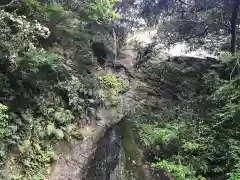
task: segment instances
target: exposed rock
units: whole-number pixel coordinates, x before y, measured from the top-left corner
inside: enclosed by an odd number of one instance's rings
[[[83,142],[77,142],[73,144],[71,149],[68,153],[68,158],[67,162],[64,158],[60,158],[55,164],[52,171],[49,179],[52,180],[67,180],[65,179],[77,180],[81,179],[82,180],[87,177],[87,180],[90,180],[89,177],[93,177],[97,180],[102,180],[101,177],[106,177],[110,176],[114,179],[111,180],[118,180],[118,168],[110,167],[114,164],[119,167],[121,166],[118,162],[117,154],[120,154],[120,158],[122,158],[123,152],[120,153],[119,150],[123,151],[123,149],[121,150],[119,142],[119,136],[110,136],[112,145],[103,147],[101,147],[105,145],[98,142],[102,142],[103,138],[106,133],[107,129],[121,120],[126,113],[123,112],[123,107],[127,101],[121,101],[119,105],[116,107],[108,109],[101,107],[102,101],[93,99],[88,99],[85,101],[87,105],[86,112],[87,119],[89,123],[94,119],[100,118],[97,126],[94,122],[88,127],[84,127],[85,131],[89,131],[87,133],[83,133],[84,138]],[[104,151],[108,151],[110,160],[104,165],[108,166],[103,169],[104,175],[99,177],[99,176],[92,174],[88,174],[88,168],[95,157],[94,163],[97,158],[108,158],[105,156],[95,156],[96,150],[100,148]],[[98,172],[95,168],[94,171]],[[87,130],[89,127],[91,130]],[[114,171],[111,174],[110,171]],[[103,166],[99,166],[100,168]]]
[[[148,180],[152,179],[150,180],[176,180],[176,179],[170,176],[169,175],[166,171],[166,170],[159,168],[150,167],[148,170],[149,171],[150,179]]]
[[[87,106],[89,107],[96,108],[94,109],[100,108],[103,103],[104,102],[100,99],[87,99],[86,102]]]
[[[119,135],[118,128],[115,126],[108,129],[105,135],[98,143],[98,147],[95,154],[94,158],[91,160],[87,169],[85,178],[82,180],[106,180],[104,179],[113,180],[125,180],[124,175],[125,177],[124,166],[124,150],[122,146],[122,140],[120,136]]]
[[[90,124],[92,123],[92,121],[97,119],[97,116],[96,109],[95,109],[91,107],[87,107],[86,111],[86,115],[87,123]]]

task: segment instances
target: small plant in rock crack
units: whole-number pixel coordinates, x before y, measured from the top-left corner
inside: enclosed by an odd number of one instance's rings
[[[129,89],[129,85],[124,81],[125,80],[121,78],[114,75],[106,75],[101,78],[103,78],[103,82],[107,87],[115,89],[116,92],[120,94],[128,91]]]
[[[109,74],[102,77],[103,88],[106,90],[104,91],[105,97],[105,102],[107,106],[117,106],[120,101],[120,94],[121,94],[128,91],[129,89],[129,85],[121,78],[114,75]]]

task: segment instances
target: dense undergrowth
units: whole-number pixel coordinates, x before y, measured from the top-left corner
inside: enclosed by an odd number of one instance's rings
[[[144,70],[147,77],[147,84],[151,86],[151,90],[147,88],[148,94],[146,97],[147,101],[139,107],[139,111],[136,112],[135,118],[139,126],[139,133],[141,141],[144,145],[147,160],[152,163],[152,166],[166,169],[170,174],[178,180],[209,179],[226,179],[233,180],[240,179],[240,171],[239,160],[240,156],[239,123],[240,108],[239,103],[239,73],[238,56],[233,56],[225,52],[221,57],[221,62],[211,66],[207,72],[202,75],[198,76],[198,72],[193,72],[191,76],[191,80],[186,85],[185,81],[188,76],[185,76],[184,68],[179,71],[173,66],[166,66],[165,62],[160,65],[155,63],[146,63]],[[167,89],[166,87],[171,87],[171,90],[166,93],[175,93],[176,96],[172,96],[166,100],[166,96],[162,96]],[[163,91],[162,85],[164,83],[165,91]],[[177,91],[178,87],[182,92]],[[159,100],[160,104],[156,104]]]
[[[86,99],[99,99],[104,98],[100,92],[101,86],[101,82],[93,75],[92,75],[97,66],[96,60],[93,56],[91,46],[91,42],[95,40],[95,35],[91,31],[84,26],[90,21],[96,21],[100,23],[104,23],[118,16],[110,10],[113,5],[114,1],[103,1],[95,3],[91,2],[82,4],[84,11],[73,10],[67,5],[41,3],[35,0],[28,1],[18,1],[0,11],[0,54],[1,58],[0,65],[0,146],[0,179],[45,179],[48,172],[48,168],[53,160],[57,158],[52,146],[60,140],[71,140],[71,138],[82,139],[78,126],[82,124],[85,115],[86,103]],[[107,75],[105,81],[111,84],[111,80],[107,80]],[[118,79],[118,86],[122,86]],[[125,87],[119,87],[124,91]],[[106,7],[108,11],[104,10]]]

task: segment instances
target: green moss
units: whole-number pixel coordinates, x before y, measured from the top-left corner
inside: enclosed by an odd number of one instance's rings
[[[120,93],[121,94],[127,92],[129,90],[129,86],[122,78],[109,74],[108,75],[102,76],[102,80],[104,87],[105,100],[107,104],[107,105],[112,106],[117,106],[119,102]]]
[[[76,129],[77,130],[72,131],[71,134],[72,137],[78,140],[83,140],[83,137],[81,131]]]
[[[106,75],[102,77],[103,79],[103,83],[108,87],[115,90],[116,92],[120,94],[121,93],[127,92],[129,89],[129,84],[128,86],[126,82],[123,81],[125,80],[121,78],[113,75]]]

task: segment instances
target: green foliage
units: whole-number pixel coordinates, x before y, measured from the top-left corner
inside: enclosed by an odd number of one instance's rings
[[[71,132],[71,136],[78,140],[83,140],[83,137],[80,131],[79,130],[75,130]]]
[[[231,171],[231,172],[228,173],[229,178],[227,179],[230,180],[235,180],[240,178],[240,164],[239,163],[236,165],[235,166]]]
[[[59,108],[58,110],[54,112],[53,116],[56,122],[60,124],[65,124],[65,123],[69,124],[72,123],[73,119],[74,121],[74,117],[71,112],[72,111],[66,110],[63,109],[65,108]]]
[[[1,159],[0,167],[3,167],[5,158],[6,158],[5,147],[6,149],[4,142],[4,141],[8,139],[8,138],[11,134],[13,129],[8,123],[9,119],[8,112],[7,114],[8,107],[4,105],[0,104],[0,143],[1,141],[0,146],[0,161]]]
[[[201,144],[194,142],[185,142],[183,145],[184,150],[191,151],[196,150],[200,148]]]
[[[27,140],[25,140],[21,145],[20,143],[19,148],[22,154],[23,158],[20,159],[20,163],[22,164],[24,172],[26,173],[26,177],[25,178],[29,179],[39,177],[46,175],[45,169],[48,168],[49,164],[51,163],[55,156],[53,151],[52,151],[50,147],[46,146],[42,146],[42,144],[33,141]]]
[[[84,114],[84,109],[86,106],[85,99],[90,98],[95,98],[100,96],[97,92],[100,88],[98,81],[91,75],[86,75],[86,69],[92,70],[95,62],[92,57],[91,45],[90,40],[94,38],[85,27],[89,19],[80,18],[78,13],[74,12],[60,4],[52,3],[42,3],[36,0],[25,1],[25,0],[16,3],[16,6],[10,7],[0,11],[0,44],[1,70],[0,74],[1,78],[0,85],[1,102],[0,107],[0,179],[46,179],[48,168],[56,157],[53,151],[53,145],[59,141],[63,140],[71,140],[71,138],[82,140],[82,136],[78,125],[81,121]],[[86,9],[87,16],[95,19],[100,22],[106,22],[117,17],[112,8],[115,2],[111,1],[96,1],[96,3],[89,3]],[[119,82],[117,92],[124,91],[124,86]]]
[[[53,52],[49,52],[45,51],[42,49],[35,49],[31,51],[24,54],[24,60],[21,65],[21,68],[26,71],[38,72],[45,66],[50,66],[53,71],[61,71],[61,66],[60,61],[62,57],[60,55]]]
[[[91,3],[88,4],[86,8],[86,12],[88,15],[89,19],[96,21],[100,23],[105,23],[105,22],[117,19],[119,16],[113,9],[114,5],[116,4],[117,0],[98,0],[100,1],[95,1]]]
[[[6,11],[1,10],[0,14],[1,16],[0,22],[1,24],[0,28],[1,36],[1,52],[0,50],[1,55],[4,55],[9,57],[14,61],[21,55],[18,53],[28,52],[32,50],[36,49],[36,40],[39,38],[47,38],[50,34],[50,32],[48,28],[43,26],[37,21],[28,21],[25,16],[20,16],[16,14],[12,13],[4,12]]]
[[[171,140],[171,139],[176,137],[177,133],[177,128],[181,128],[176,125],[172,125],[168,124],[167,127],[157,127],[156,125],[142,124],[141,123],[141,127],[139,131],[140,137],[144,142],[146,145],[150,145],[154,144]]]
[[[109,74],[101,77],[102,81],[104,87],[102,88],[106,89],[104,97],[105,101],[105,102],[107,105],[108,106],[114,106],[118,105],[119,101],[120,94],[124,93],[125,92],[129,89],[129,85],[121,78],[114,75]]]
[[[226,179],[239,179],[239,172],[240,148],[238,121],[240,114],[240,108],[239,104],[240,94],[239,87],[240,81],[238,71],[239,73],[238,57],[229,55],[224,53],[222,58],[222,62],[213,66],[210,71],[206,73],[201,77],[198,92],[192,99],[191,95],[188,100],[180,99],[170,103],[166,107],[154,107],[157,105],[150,106],[141,106],[134,119],[139,123],[139,131],[140,139],[145,146],[145,150],[148,155],[149,160],[159,167],[167,169],[169,173],[179,179],[217,179],[221,178]],[[151,66],[149,72],[155,72],[149,75],[151,79],[151,86],[155,82],[159,82],[160,77],[169,83],[173,78],[168,80],[168,75],[174,72],[165,68],[164,72],[160,70],[151,71]],[[146,95],[147,103],[152,104],[148,101],[154,101]],[[183,82],[186,77],[179,75]],[[158,88],[154,87],[158,93]]]
[[[179,180],[205,180],[205,178],[198,177],[198,178],[195,177],[195,173],[186,166],[182,165],[175,164],[167,161],[165,160],[158,162],[153,165],[153,166],[162,168],[166,170],[174,177]]]
[[[47,135],[49,136],[53,135],[58,139],[60,140],[64,138],[64,133],[61,129],[57,129],[54,124],[51,124],[47,125]]]
[[[103,81],[104,84],[108,87],[116,90],[118,94],[119,93],[123,93],[127,91],[128,91],[129,87],[124,80],[119,77],[118,77],[114,75],[106,75],[102,77]]]
[[[42,8],[42,15],[45,15],[45,21],[50,22],[50,23],[58,25],[58,23],[62,23],[68,21],[70,17],[74,16],[73,12],[65,9],[61,4],[44,4]]]

